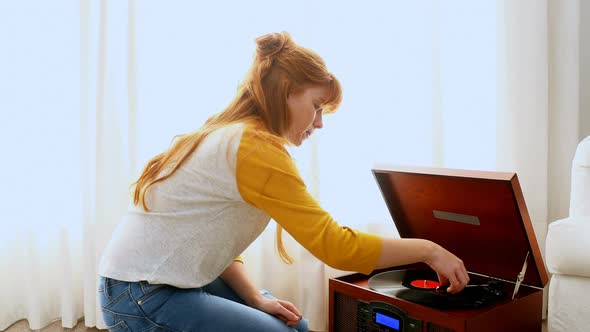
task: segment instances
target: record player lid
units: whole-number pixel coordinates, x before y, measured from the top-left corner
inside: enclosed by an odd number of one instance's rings
[[[430,240],[442,246],[462,259],[468,271],[515,282],[529,252],[527,269],[522,284],[543,288],[548,283],[548,277],[516,173],[509,173],[416,167],[375,167],[373,172],[397,229],[402,238],[421,238]]]

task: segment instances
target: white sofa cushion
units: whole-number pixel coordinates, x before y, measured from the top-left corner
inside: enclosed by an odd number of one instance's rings
[[[587,332],[590,325],[590,302],[587,295],[590,294],[590,283],[587,278],[567,275],[556,274],[552,276],[550,288],[549,289],[548,318],[547,331],[554,332]]]
[[[586,217],[572,217],[556,221],[549,225],[546,242],[546,260],[548,269],[550,273],[555,273],[579,276],[590,277],[590,216]]]

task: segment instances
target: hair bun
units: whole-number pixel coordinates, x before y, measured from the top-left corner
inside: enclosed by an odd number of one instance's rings
[[[281,32],[279,33],[274,33],[261,36],[256,39],[257,47],[256,54],[258,58],[264,58],[271,57],[281,52],[285,48],[290,46],[293,42],[289,33],[287,32]]]

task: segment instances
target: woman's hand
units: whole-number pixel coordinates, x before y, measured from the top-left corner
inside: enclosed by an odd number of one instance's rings
[[[252,307],[272,315],[278,318],[290,326],[294,326],[301,320],[302,316],[301,314],[293,304],[287,301],[276,299],[270,299],[260,296],[254,301],[249,305]]]
[[[439,245],[429,240],[407,238],[401,239],[397,238],[382,238],[382,250],[376,268],[380,269],[422,262],[426,263],[437,273],[440,283],[448,287],[447,292],[452,293],[456,293],[462,290],[470,280],[462,260],[457,257]]]
[[[449,293],[456,293],[464,289],[465,285],[469,282],[469,277],[462,260],[457,257],[439,245],[432,243],[433,245],[431,253],[424,263],[428,264],[437,273],[439,281],[444,287],[449,286],[446,290]]]
[[[254,285],[249,279],[241,262],[232,262],[220,276],[222,280],[226,283],[245,301],[247,305],[254,308],[277,317],[290,326],[294,326],[302,319],[302,315],[293,304],[287,301],[277,299],[269,295],[265,291],[265,295],[258,291]]]

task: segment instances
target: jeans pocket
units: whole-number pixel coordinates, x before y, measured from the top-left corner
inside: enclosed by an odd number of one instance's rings
[[[131,330],[130,330],[125,322],[125,321],[122,320],[112,326],[107,326],[109,332],[131,332]]]
[[[144,295],[137,299],[139,303],[145,303],[151,298],[165,287],[168,285],[162,284],[150,284],[144,281],[140,281],[139,284],[141,288],[143,294]]]
[[[117,295],[110,298],[109,298],[103,295],[104,292],[99,295],[101,295],[100,302],[102,308],[117,312],[118,310],[114,309],[119,303],[123,302],[123,306],[127,306],[124,303],[129,301],[129,293],[130,292],[126,291],[124,292],[119,294],[115,294]]]

